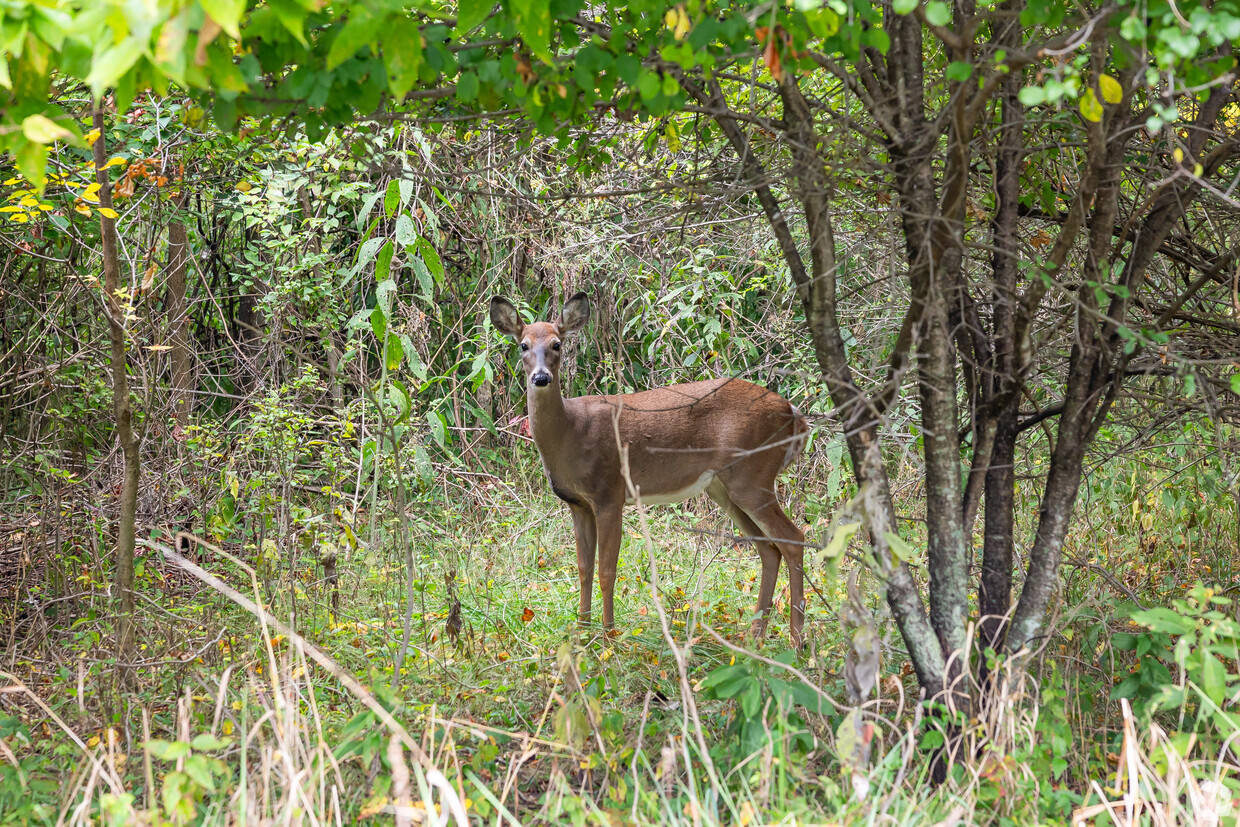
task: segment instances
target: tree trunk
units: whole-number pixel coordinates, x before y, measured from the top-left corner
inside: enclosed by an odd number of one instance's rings
[[[132,660],[134,649],[134,565],[136,504],[139,480],[139,443],[133,428],[131,404],[127,378],[126,335],[124,324],[126,312],[117,294],[120,280],[120,267],[116,226],[113,219],[101,215],[102,250],[105,291],[105,310],[109,320],[114,418],[124,466],[123,481],[120,498],[115,555],[116,585],[120,600],[120,610],[117,619],[116,650],[119,681],[127,686],[133,683]],[[109,173],[103,168],[107,161],[104,117],[102,108],[96,107],[93,116],[94,127],[99,133],[93,147],[97,181],[100,185],[99,204],[102,209],[112,209],[112,190]]]
[[[171,348],[169,352],[171,368],[172,408],[178,430],[183,434],[188,425],[190,413],[193,405],[191,356],[189,346],[186,294],[187,290],[187,268],[189,252],[186,226],[178,214],[168,226],[168,293],[167,312],[170,330],[169,340]],[[185,203],[183,195],[176,203],[178,213]]]

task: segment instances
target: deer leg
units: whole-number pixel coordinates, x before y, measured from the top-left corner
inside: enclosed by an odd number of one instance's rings
[[[706,489],[706,493],[721,507],[745,535],[752,538],[760,557],[762,570],[756,615],[751,626],[750,635],[755,642],[764,639],[774,594],[781,556],[779,549],[773,544],[762,540],[766,534],[750,517],[733,502],[724,486],[717,479]]]
[[[623,502],[599,506],[595,512],[597,528],[599,555],[599,582],[603,604],[603,620],[605,628],[610,629],[614,626],[614,606],[613,601],[614,587],[617,574],[618,557],[622,538],[622,522]]]
[[[763,532],[779,549],[788,568],[791,601],[790,616],[790,629],[793,646],[799,649],[803,644],[802,632],[805,608],[803,559],[804,555],[804,535],[780,507],[772,490],[753,489],[745,491],[729,491],[733,501],[761,527]]]
[[[579,574],[579,624],[588,625],[591,618],[592,595],[597,537],[596,518],[587,506],[570,505],[576,541],[578,570]]]

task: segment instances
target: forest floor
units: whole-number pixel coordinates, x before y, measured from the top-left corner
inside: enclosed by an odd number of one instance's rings
[[[412,590],[396,521],[377,519],[372,536],[368,513],[309,494],[299,498],[301,525],[332,525],[331,536],[358,539],[338,552],[334,584],[321,547],[291,539],[192,544],[187,556],[297,632],[271,625],[163,556],[174,533],[147,529],[139,558],[140,654],[133,687],[121,691],[109,652],[112,626],[100,515],[86,509],[9,514],[0,546],[4,594],[16,597],[5,640],[9,687],[0,697],[0,734],[7,744],[0,787],[0,823],[175,821],[205,823],[341,823],[363,817],[420,819],[428,807],[455,807],[479,823],[632,823],[741,824],[775,822],[1028,823],[1123,798],[1119,754],[1166,774],[1157,728],[1137,730],[1127,707],[1108,699],[1114,681],[1098,665],[1117,655],[1111,638],[1132,627],[1125,613],[1139,593],[1186,591],[1222,558],[1238,563],[1230,538],[1138,573],[1128,552],[1104,560],[1098,534],[1114,527],[1085,516],[1075,534],[1052,633],[1026,679],[1012,682],[982,725],[986,741],[933,793],[924,786],[938,733],[928,725],[877,584],[856,559],[832,569],[810,566],[805,651],[789,649],[786,580],[781,576],[767,638],[746,656],[758,577],[757,557],[706,500],[651,509],[627,514],[612,631],[579,626],[576,560],[568,512],[530,480],[507,482],[483,475],[476,489],[444,492],[408,507]],[[858,619],[844,616],[850,577],[882,643],[877,691],[861,708],[870,762],[850,767],[838,760],[852,724],[844,676]],[[655,549],[659,599],[651,589],[650,548]],[[398,678],[392,668],[400,658],[408,624],[409,643]],[[388,710],[407,736],[380,720]],[[230,556],[253,562],[253,579]],[[306,643],[330,658],[324,669]],[[73,599],[41,599],[57,588]],[[339,675],[357,676],[354,691]]]

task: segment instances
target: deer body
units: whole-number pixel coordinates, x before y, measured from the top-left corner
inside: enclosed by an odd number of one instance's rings
[[[790,403],[769,390],[743,380],[725,378],[669,386],[632,394],[563,398],[558,383],[560,336],[581,328],[588,315],[588,300],[580,292],[567,303],[558,323],[522,323],[510,303],[498,297],[492,300],[491,315],[496,328],[515,337],[521,345],[527,382],[527,404],[533,435],[554,493],[570,506],[576,538],[580,587],[580,621],[590,622],[596,547],[605,625],[610,628],[614,620],[613,594],[621,536],[623,507],[634,502],[624,475],[619,447],[627,447],[629,476],[642,504],[675,503],[704,492],[717,502],[748,537],[756,539],[763,570],[753,635],[763,635],[781,558],[788,562],[791,597],[791,630],[794,643],[799,646],[804,607],[802,564],[804,537],[779,506],[775,494],[775,479],[802,451],[807,430],[805,420]]]

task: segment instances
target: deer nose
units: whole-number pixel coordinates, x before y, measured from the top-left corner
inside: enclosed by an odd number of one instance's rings
[[[540,371],[534,373],[531,377],[531,383],[537,387],[545,387],[552,383],[552,377],[550,373],[545,371]]]

